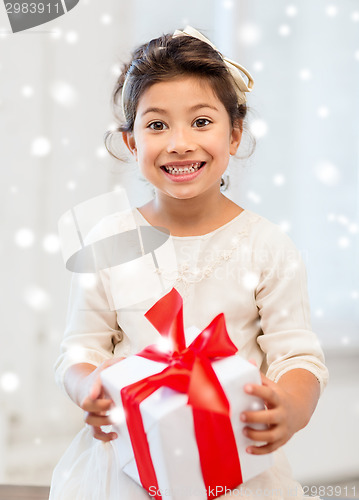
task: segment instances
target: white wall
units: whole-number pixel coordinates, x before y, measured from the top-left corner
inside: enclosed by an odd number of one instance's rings
[[[295,435],[285,448],[294,473],[297,479],[306,485],[318,483],[335,485],[337,481],[358,477],[359,465],[358,445],[359,441],[359,430],[358,426],[359,414],[359,374],[358,351],[354,351],[349,354],[342,355],[337,352],[327,352],[326,361],[330,374],[330,381],[319,402],[316,410],[308,426]]]

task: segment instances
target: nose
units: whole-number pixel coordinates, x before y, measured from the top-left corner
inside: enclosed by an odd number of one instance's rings
[[[167,151],[169,153],[174,153],[181,154],[193,151],[195,148],[190,131],[187,131],[184,127],[180,127],[175,129],[171,130],[170,134],[168,138]]]

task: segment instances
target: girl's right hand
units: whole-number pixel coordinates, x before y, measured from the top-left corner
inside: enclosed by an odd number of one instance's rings
[[[82,397],[79,405],[81,409],[85,411],[85,422],[92,427],[93,437],[104,442],[108,442],[117,438],[117,434],[114,432],[105,432],[100,428],[103,426],[111,425],[112,423],[109,416],[109,412],[113,406],[113,401],[107,397],[102,385],[100,374],[103,370],[116,363],[124,359],[125,358],[115,358],[104,362],[91,373],[83,380],[83,394],[86,395]]]

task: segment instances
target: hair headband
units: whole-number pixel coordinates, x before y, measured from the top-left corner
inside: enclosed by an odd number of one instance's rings
[[[191,26],[186,26],[185,31],[176,30],[173,35],[174,37],[179,36],[191,36],[200,40],[208,44],[221,55],[226,65],[228,70],[233,78],[236,85],[236,91],[238,98],[239,104],[243,104],[247,100],[244,92],[251,92],[254,82],[253,78],[249,72],[242,66],[236,62],[227,58],[222,55],[215,45],[210,42],[207,38]],[[246,84],[241,74],[241,72],[247,76],[248,80],[248,84]]]
[[[246,102],[245,92],[251,92],[254,83],[253,78],[249,72],[242,66],[234,61],[224,57],[212,43],[203,35],[195,29],[187,25],[184,31],[177,30],[173,33],[173,37],[182,36],[190,36],[198,39],[208,44],[221,55],[222,58],[236,85],[236,91],[238,99],[238,103],[242,104]],[[125,90],[128,79],[126,75],[122,89],[122,109],[124,112],[124,102]],[[248,79],[248,84],[246,84],[241,74],[241,71]]]

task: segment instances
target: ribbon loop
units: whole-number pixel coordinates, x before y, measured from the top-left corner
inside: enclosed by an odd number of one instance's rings
[[[187,25],[183,31],[179,30],[176,30],[173,35],[174,37],[181,36],[190,36],[198,39],[206,43],[219,53],[223,59],[235,83],[236,87],[236,91],[238,99],[238,103],[241,104],[245,103],[247,99],[245,93],[251,92],[254,84],[254,80],[248,70],[238,63],[228,58],[224,57],[214,44],[209,40],[201,33],[192,27]],[[241,74],[242,73],[248,78],[248,83],[246,84]]]

